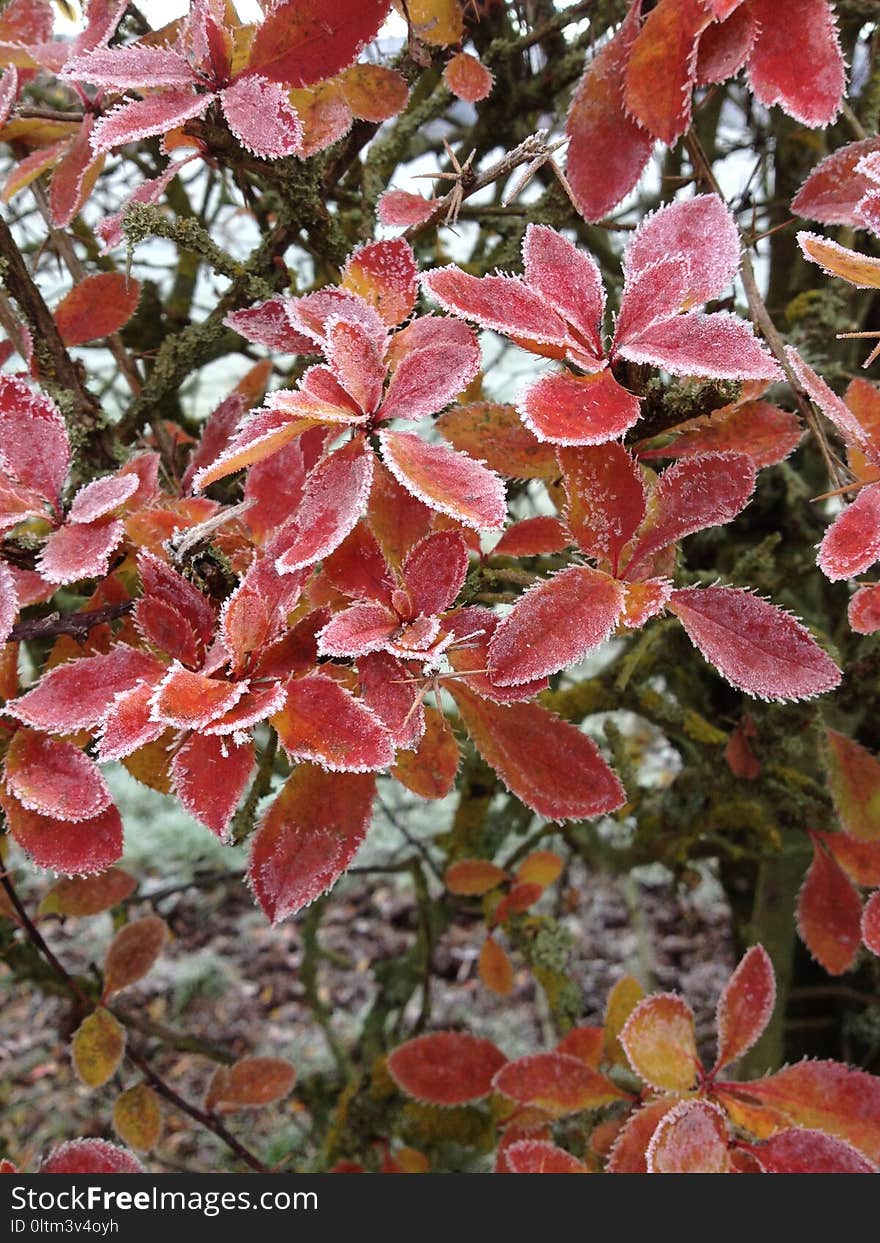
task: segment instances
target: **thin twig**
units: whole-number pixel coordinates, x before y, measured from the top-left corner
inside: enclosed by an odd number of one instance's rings
[[[100,625],[117,619],[128,613],[134,606],[134,600],[128,600],[90,611],[63,615],[53,614],[47,617],[24,620],[15,625],[9,635],[9,641],[32,641],[57,638],[63,635],[73,636],[81,645],[85,641],[91,630]]]

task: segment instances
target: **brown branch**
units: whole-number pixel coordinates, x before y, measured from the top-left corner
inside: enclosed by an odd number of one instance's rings
[[[134,600],[129,600],[90,611],[63,615],[53,614],[47,617],[31,619],[19,622],[12,630],[9,636],[9,641],[32,641],[69,635],[82,644],[92,629],[99,625],[119,618],[128,613],[134,606]]]
[[[80,430],[103,464],[116,465],[112,447],[112,435],[105,424],[98,401],[88,389],[78,366],[68,353],[51,312],[29,272],[11,231],[4,218],[0,214],[0,257],[3,261],[2,280],[17,303],[31,331],[41,379],[51,388],[64,391],[69,395]]]

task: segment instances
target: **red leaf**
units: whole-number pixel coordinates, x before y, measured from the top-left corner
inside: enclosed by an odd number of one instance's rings
[[[272,923],[277,923],[308,905],[334,884],[347,867],[364,839],[370,820],[376,781],[372,775],[330,773],[308,764],[301,764],[295,769],[262,819],[253,840],[248,873],[249,882],[261,907]]]
[[[848,608],[848,618],[850,626],[858,634],[873,634],[880,628],[880,584],[871,584],[860,587],[851,599]]]
[[[678,616],[690,639],[707,660],[733,685],[749,694],[768,699],[795,699],[808,697],[831,690],[840,683],[841,672],[794,617],[746,591],[721,587],[685,589],[673,592],[668,607]]]
[[[719,84],[736,75],[746,63],[752,51],[757,33],[755,21],[750,9],[745,6],[737,9],[736,15],[727,20],[710,25],[702,34],[699,41],[696,75],[697,84]]]
[[[394,750],[389,733],[376,715],[363,701],[355,699],[339,684],[325,675],[319,673],[289,682],[285,706],[271,721],[289,758],[311,760],[329,770],[339,772],[370,772],[388,767],[394,761]]]
[[[294,330],[288,311],[289,299],[280,294],[265,301],[243,309],[230,312],[224,319],[224,324],[252,343],[261,345],[274,352],[294,354],[310,354],[318,352],[318,346],[311,338]]]
[[[588,1168],[564,1150],[549,1142],[531,1139],[518,1141],[506,1147],[505,1156],[509,1172],[516,1174],[584,1174],[590,1172]]]
[[[718,1033],[718,1055],[715,1071],[739,1059],[757,1042],[770,1020],[776,1000],[775,977],[771,960],[762,945],[755,945],[747,951],[725,986],[717,1004],[716,1021]]]
[[[639,333],[636,338],[617,343],[617,352],[631,361],[661,367],[676,375],[708,376],[736,380],[757,379],[778,380],[782,373],[770,354],[754,334],[751,324],[730,313],[721,311],[709,314],[693,311],[664,321]]]
[[[71,79],[96,86],[121,90],[163,87],[184,87],[194,84],[196,77],[186,58],[172,47],[139,45],[135,43],[127,46],[97,47],[84,54],[70,57],[61,75],[62,79]]]
[[[634,1173],[647,1174],[646,1152],[652,1137],[663,1117],[675,1107],[676,1101],[667,1097],[662,1097],[641,1106],[628,1119],[614,1142],[606,1169],[607,1173]]]
[[[294,516],[302,498],[306,477],[302,440],[301,436],[249,469],[245,483],[244,498],[248,505],[245,520],[258,543],[263,544]]]
[[[459,1105],[482,1099],[491,1091],[493,1078],[506,1060],[500,1050],[491,1042],[464,1032],[442,1031],[418,1037],[399,1046],[389,1054],[387,1065],[392,1078],[401,1091],[418,1100],[445,1106]]]
[[[604,1034],[602,1026],[580,1026],[571,1029],[557,1045],[557,1051],[577,1057],[594,1069],[598,1069],[603,1057]]]
[[[3,711],[28,725],[52,733],[69,733],[97,726],[112,706],[117,693],[127,690],[142,680],[152,681],[164,668],[153,656],[128,646],[119,645],[106,654],[76,659],[56,667],[44,675],[38,685],[24,695],[6,705]]]
[[[507,556],[518,558],[552,554],[563,551],[571,542],[571,537],[565,525],[559,519],[549,516],[538,516],[518,521],[508,527],[492,551],[493,556]]]
[[[707,1100],[692,1100],[681,1102],[664,1115],[651,1139],[646,1152],[646,1164],[649,1173],[671,1174],[726,1173],[731,1169],[728,1147],[727,1121],[724,1113],[718,1106]]]
[[[641,0],[635,0],[626,19],[614,37],[592,60],[575,91],[566,122],[566,133],[570,140],[567,159],[567,174],[578,209],[587,221],[597,221],[610,212],[636,185],[652,153],[654,142],[653,137],[627,114],[624,104],[625,71],[633,42],[639,30]]]
[[[696,1044],[693,1013],[685,1001],[678,994],[665,993],[648,996],[634,1008],[620,1034],[620,1040],[632,1068],[649,1085],[662,1091],[684,1093],[692,1087],[700,1067]]]
[[[831,581],[852,578],[866,570],[880,558],[880,484],[862,488],[852,502],[841,511],[827,531],[820,546],[817,563],[822,571]]]
[[[851,143],[835,151],[816,165],[792,201],[791,209],[795,214],[827,224],[839,224],[862,228],[863,223],[857,208],[863,197],[873,188],[874,182],[862,172],[856,171],[856,167],[864,156],[880,151],[880,135]]]
[[[418,682],[412,679],[408,667],[388,652],[374,652],[360,658],[357,663],[364,701],[384,724],[398,747],[411,748],[416,746],[425,729],[425,723]]]
[[[257,29],[248,58],[248,71],[261,73],[271,80],[292,87],[303,87],[333,76],[353,62],[363,46],[377,34],[390,6],[390,0],[337,0],[330,9],[320,0],[281,0],[269,12]]]
[[[566,521],[580,548],[586,555],[609,563],[616,575],[620,554],[642,521],[645,512],[646,496],[641,471],[622,445],[614,443],[598,448],[559,449],[558,459],[568,500]]]
[[[477,374],[480,367],[480,352],[475,336],[461,346],[441,341],[438,345],[415,349],[404,356],[393,375],[379,416],[384,420],[399,418],[415,421],[438,412],[467,387]]]
[[[124,535],[123,523],[117,520],[99,521],[92,523],[70,523],[53,532],[44,546],[38,560],[39,571],[46,580],[53,583],[66,584],[104,575],[109,567],[110,556]]]
[[[527,387],[521,397],[518,410],[526,426],[541,441],[564,445],[590,445],[603,444],[621,436],[636,423],[640,415],[639,400],[616,381],[610,369],[606,368],[595,375],[576,376],[567,371],[547,374]]]
[[[433,216],[441,200],[434,198],[425,198],[421,195],[397,189],[389,189],[382,194],[377,205],[377,216],[380,223],[388,227],[406,228],[412,225],[426,222]]]
[[[651,557],[665,547],[703,529],[722,525],[733,520],[748,504],[755,487],[756,471],[752,460],[741,453],[713,453],[679,461],[665,471],[651,494],[648,514],[624,571],[628,577],[635,578]]]
[[[476,103],[488,97],[492,90],[494,79],[490,71],[475,57],[465,52],[457,52],[447,63],[443,71],[443,80],[451,92],[458,98],[470,103]]]
[[[534,703],[503,705],[492,704],[477,696],[458,681],[448,687],[479,752],[512,792],[528,807],[550,820],[583,819],[615,810],[626,801],[625,791],[590,739],[574,726],[561,720]]]
[[[279,159],[299,153],[303,137],[303,129],[298,115],[285,93],[277,84],[258,74],[240,78],[220,93],[221,106],[229,128],[242,145],[258,157],[266,159]]]
[[[175,755],[170,769],[176,795],[187,812],[210,829],[222,840],[226,839],[232,818],[254,767],[254,748],[251,742],[239,743],[227,738],[193,733]]]
[[[737,1146],[753,1155],[765,1173],[788,1174],[862,1174],[878,1172],[876,1166],[865,1158],[859,1151],[847,1142],[832,1137],[819,1130],[796,1128],[780,1131],[765,1142],[752,1145],[740,1141]]]
[[[873,894],[866,903],[863,913],[861,929],[864,944],[874,954],[880,956],[880,891]]]
[[[472,276],[453,266],[428,271],[422,278],[422,283],[432,297],[447,311],[507,336],[532,342],[563,346],[566,341],[566,324],[539,293],[529,287],[518,277],[506,275]]]
[[[125,924],[116,932],[106,952],[103,971],[104,977],[103,999],[123,990],[138,982],[153,968],[168,938],[168,926],[160,917],[153,915],[140,918]]]
[[[625,103],[627,110],[656,137],[670,146],[687,128],[690,120],[692,91],[694,83],[698,36],[711,20],[701,0],[661,0],[649,14],[631,48],[626,70]]]
[[[325,656],[357,657],[385,649],[401,625],[399,617],[384,606],[376,602],[362,601],[336,614],[318,635],[319,651]]]
[[[599,269],[592,257],[574,245],[555,230],[546,226],[530,224],[526,230],[522,249],[526,285],[538,292],[569,327],[569,347],[587,365],[591,359],[598,362],[603,358],[602,323],[605,305],[605,294]]]
[[[137,890],[137,881],[126,872],[117,868],[111,867],[100,873],[92,876],[60,880],[56,882],[40,902],[39,915],[55,914],[71,917],[88,917],[116,907]]]
[[[734,217],[716,194],[705,194],[692,199],[674,202],[647,216],[635,233],[626,251],[624,263],[628,281],[637,274],[669,256],[678,256],[687,263],[689,300],[691,305],[700,304],[721,294],[730,284],[738,271],[740,259],[740,238]]]
[[[166,133],[183,125],[186,121],[202,115],[211,103],[213,96],[206,94],[195,94],[190,90],[168,91],[137,101],[119,104],[100,118],[95,124],[91,139],[95,153],[110,151],[114,147],[136,142],[153,135]]]
[[[799,934],[812,954],[830,975],[841,975],[852,968],[861,942],[861,927],[862,905],[859,895],[843,871],[818,843],[814,843],[814,857],[798,896],[797,921]]]
[[[607,1078],[574,1056],[554,1051],[527,1056],[506,1064],[496,1074],[493,1081],[494,1089],[520,1105],[534,1107],[555,1118],[600,1107],[621,1099],[627,1099],[627,1095]]]
[[[863,427],[858,414],[834,393],[823,379],[807,365],[793,347],[787,347],[786,354],[796,376],[813,402],[817,405],[824,415],[836,425],[849,445],[858,447],[873,462],[880,465],[880,446],[874,446],[868,430]]]
[[[496,474],[472,459],[444,445],[430,444],[413,434],[385,430],[379,433],[383,459],[400,484],[426,505],[477,530],[497,530],[503,527],[506,516],[505,491],[503,482]]]
[[[793,1125],[817,1129],[844,1140],[864,1153],[871,1161],[880,1162],[880,1078],[832,1061],[814,1061],[804,1060],[765,1078],[740,1085],[729,1085],[738,1094],[753,1100],[782,1116]]]
[[[226,1112],[244,1108],[261,1108],[283,1099],[289,1094],[295,1084],[296,1072],[292,1064],[282,1059],[266,1057],[245,1057],[230,1066],[218,1066],[210,1082],[205,1101],[205,1109],[211,1112]]]
[[[117,511],[139,490],[140,480],[134,473],[105,476],[88,483],[77,492],[68,515],[68,521],[75,524],[88,524],[111,515]]]
[[[123,826],[117,809],[112,806],[92,819],[73,822],[54,819],[26,810],[8,791],[1,791],[0,802],[6,815],[9,831],[18,844],[25,850],[36,866],[64,875],[85,875],[102,872],[121,858],[123,847]]]
[[[57,508],[70,465],[70,448],[64,419],[54,402],[42,394],[35,392],[20,378],[0,374],[0,462],[5,472],[18,482],[49,501]]]
[[[810,127],[825,127],[834,120],[842,103],[845,87],[844,61],[837,35],[835,17],[827,0],[751,0],[751,8],[759,32],[749,62],[749,81],[756,99],[768,106],[778,104],[793,118]],[[798,31],[798,57],[792,57],[792,30]],[[801,70],[803,64],[811,65],[811,72],[805,75]]]
[[[578,662],[609,638],[623,609],[624,587],[602,571],[583,566],[572,566],[530,588],[498,627],[489,645],[489,672],[492,680],[501,685],[520,683],[549,675]]]
[[[143,1174],[145,1169],[129,1150],[100,1139],[78,1139],[66,1142],[54,1148],[40,1165],[40,1174],[68,1175],[73,1174]]]
[[[144,598],[155,598],[170,606],[183,617],[200,643],[206,646],[213,637],[215,625],[215,614],[212,605],[194,585],[149,551],[143,551],[139,554],[137,564],[144,591]]]
[[[377,311],[383,323],[392,327],[401,323],[413,310],[418,292],[418,267],[411,247],[403,238],[366,244],[352,253],[343,270],[342,288],[356,294]]]
[[[440,531],[425,537],[409,552],[403,567],[403,581],[411,601],[413,615],[428,615],[440,613],[451,607],[464,584],[468,568],[468,552],[461,535],[454,531]]]
[[[5,761],[5,778],[10,791],[23,806],[53,819],[75,821],[92,819],[110,806],[111,797],[100,771],[91,759],[71,743],[52,738],[26,728],[17,730],[10,742]]]
[[[313,564],[334,551],[352,530],[360,517],[370,490],[373,474],[373,455],[360,439],[354,439],[322,460],[307,477],[302,500],[295,516],[278,534],[275,550],[279,555],[275,564],[280,574]]]

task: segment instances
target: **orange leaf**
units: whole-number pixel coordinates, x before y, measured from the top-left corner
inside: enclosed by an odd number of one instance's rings
[[[434,708],[425,707],[425,731],[415,751],[402,750],[398,752],[396,762],[390,773],[409,790],[425,799],[439,799],[445,797],[453,788],[459,761],[459,751],[457,742],[445,717]]]
[[[64,343],[69,346],[79,345],[111,335],[124,326],[135,312],[140,294],[139,282],[119,271],[88,276],[76,285],[55,308],[54,317]]]
[[[481,1099],[490,1093],[493,1077],[506,1060],[499,1049],[489,1041],[462,1032],[444,1031],[421,1036],[409,1041],[393,1050],[388,1059],[388,1069],[394,1081],[403,1092],[418,1100],[448,1106],[463,1104]]]
[[[495,994],[503,997],[508,996],[513,992],[514,984],[513,966],[507,952],[489,935],[483,944],[478,963],[478,975],[483,984]]]
[[[768,954],[760,944],[747,951],[724,988],[718,1003],[716,1015],[718,1034],[718,1055],[716,1070],[740,1058],[760,1037],[771,1017],[775,1003],[776,991],[774,970]]]
[[[521,1105],[536,1107],[555,1118],[595,1108],[623,1099],[629,1096],[609,1080],[576,1057],[557,1052],[530,1055],[508,1063],[496,1074],[493,1085],[496,1091]]]
[[[267,1057],[246,1057],[230,1066],[218,1066],[210,1082],[204,1107],[211,1112],[226,1112],[244,1108],[261,1108],[280,1100],[287,1096],[293,1088],[296,1077],[295,1068],[286,1060]]]
[[[41,901],[39,908],[39,915],[59,915],[71,917],[80,917],[94,915],[110,909],[122,902],[136,890],[137,882],[130,874],[118,868],[111,867],[100,873],[85,877],[65,878],[55,883]]]
[[[530,853],[520,865],[517,871],[517,880],[522,883],[537,884],[545,888],[554,883],[560,875],[564,866],[562,858],[553,851],[545,850],[537,850]]]
[[[464,896],[480,896],[495,888],[507,879],[507,873],[501,868],[487,860],[479,859],[462,859],[450,865],[445,874],[445,883],[451,893]]]
[[[848,737],[834,730],[828,729],[826,735],[828,746],[827,758],[831,793],[842,828],[851,836],[864,841],[880,841],[880,761],[866,749]]]
[[[637,1005],[628,1018],[620,1034],[620,1040],[634,1071],[648,1084],[663,1091],[686,1092],[693,1086],[699,1066],[693,1014],[686,1002],[676,994],[653,994]]]

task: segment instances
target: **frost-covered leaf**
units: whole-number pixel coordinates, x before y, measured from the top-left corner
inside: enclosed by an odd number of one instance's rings
[[[532,1139],[523,1139],[511,1144],[505,1148],[505,1158],[509,1172],[516,1174],[584,1174],[589,1172],[588,1168],[566,1151],[547,1141]]]
[[[829,275],[839,277],[858,288],[866,289],[880,287],[880,259],[853,250],[828,239],[809,232],[799,232],[796,238],[804,255],[808,260],[817,264]]]
[[[464,585],[468,569],[468,552],[461,535],[455,531],[439,531],[427,536],[412,548],[403,566],[403,583],[409,595],[413,615],[442,613],[452,605]]]
[[[786,113],[807,126],[816,128],[829,125],[835,118],[842,104],[845,87],[844,59],[837,36],[835,16],[827,0],[749,0],[759,33],[749,60],[749,81],[755,97],[768,107],[778,103]],[[798,31],[798,55],[792,56],[792,33]],[[810,65],[811,73],[801,72],[804,64]]]
[[[151,680],[162,667],[155,657],[131,647],[119,645],[106,654],[76,659],[56,667],[46,673],[33,689],[5,706],[4,711],[26,724],[50,733],[65,733],[96,726],[111,706],[117,693],[128,689],[142,679]]]
[[[38,560],[38,570],[47,581],[59,584],[67,584],[101,576],[107,572],[111,555],[124,535],[124,524],[118,520],[99,520],[95,522],[69,523],[52,533],[43,548]]]
[[[119,1139],[129,1147],[141,1152],[148,1152],[155,1146],[160,1137],[162,1129],[162,1114],[158,1096],[148,1084],[141,1083],[124,1091],[117,1097],[113,1107],[113,1127]]]
[[[698,37],[712,19],[701,0],[660,0],[648,15],[632,46],[627,63],[624,98],[627,111],[656,138],[670,146],[687,128],[690,120],[691,98],[695,75]]]
[[[81,821],[93,819],[110,806],[111,796],[99,769],[89,757],[71,743],[25,728],[16,731],[8,747],[4,770],[8,789],[25,808],[56,820]]]
[[[376,779],[370,774],[328,772],[307,763],[297,766],[261,820],[252,842],[248,879],[258,903],[273,924],[301,910],[332,886],[349,865],[364,838],[370,821]]]
[[[740,5],[730,19],[712,24],[703,31],[699,42],[696,71],[696,80],[699,85],[723,83],[738,73],[747,62],[753,48],[757,31],[755,21],[750,8],[737,0],[734,5]]]
[[[646,1152],[647,1172],[664,1174],[728,1173],[731,1167],[728,1145],[727,1122],[723,1111],[709,1100],[693,1100],[681,1102],[664,1115],[651,1139]]]
[[[394,750],[389,733],[377,716],[363,701],[356,699],[334,680],[319,672],[289,682],[285,706],[271,719],[282,745],[290,758],[314,761],[330,771],[356,773],[370,772],[388,767],[394,760]]]
[[[55,914],[67,917],[82,917],[95,915],[112,908],[131,896],[137,888],[137,882],[130,874],[118,868],[110,867],[103,872],[89,876],[63,879],[56,882],[40,902],[39,915]]]
[[[254,766],[254,747],[250,741],[242,743],[210,734],[193,732],[175,755],[170,769],[176,795],[186,810],[223,840],[227,835],[233,814],[246,787]]]
[[[280,159],[299,153],[302,144],[303,130],[298,114],[279,85],[258,74],[253,74],[240,78],[219,94],[224,115],[231,131],[245,147],[255,155],[264,159]]]
[[[424,709],[425,717],[425,729],[415,750],[400,750],[390,774],[412,792],[425,799],[440,799],[449,794],[454,787],[460,757],[458,743],[445,717],[435,708],[429,706]]]
[[[813,859],[798,896],[797,923],[799,934],[812,954],[830,975],[841,975],[852,968],[861,942],[862,903],[858,893],[842,869],[818,843],[814,842]]]
[[[488,97],[492,90],[494,81],[492,73],[474,56],[466,52],[457,52],[447,63],[443,71],[443,80],[451,92],[458,98],[470,103],[476,103]]]
[[[627,1095],[606,1077],[572,1055],[555,1051],[531,1055],[509,1062],[498,1071],[493,1080],[493,1089],[520,1105],[536,1108],[554,1118],[600,1107],[621,1099],[627,1099]]]
[[[71,224],[89,197],[104,166],[104,155],[95,156],[90,141],[95,118],[86,114],[72,143],[53,169],[49,198],[52,220],[57,227],[66,228]]]
[[[868,900],[863,911],[861,928],[863,941],[866,947],[874,954],[880,956],[880,892],[875,892]]]
[[[285,1098],[293,1088],[296,1078],[295,1066],[283,1059],[257,1056],[243,1058],[229,1066],[218,1066],[209,1084],[204,1107],[211,1112],[226,1112],[247,1108],[262,1108]]]
[[[399,482],[424,504],[477,530],[497,530],[503,527],[506,516],[505,491],[503,482],[496,474],[467,456],[444,445],[430,444],[414,434],[386,430],[379,433],[383,461]]]
[[[101,117],[94,126],[91,137],[93,150],[97,153],[110,151],[115,147],[139,141],[146,137],[165,133],[204,113],[211,103],[212,96],[207,94],[195,94],[190,90],[162,92],[144,99],[119,104]]]
[[[529,808],[551,820],[582,819],[614,810],[624,803],[626,796],[622,786],[591,740],[574,726],[560,719],[533,702],[504,705],[488,703],[458,681],[449,686],[465,724],[479,752],[512,792]]]
[[[636,423],[640,415],[639,399],[620,385],[608,368],[595,374],[578,376],[566,371],[547,374],[525,388],[519,401],[518,410],[526,426],[539,440],[562,445],[598,445],[619,438]]]
[[[850,601],[848,609],[848,618],[850,626],[858,634],[871,634],[880,629],[880,584],[871,584],[860,587]]]
[[[624,100],[625,73],[633,42],[640,30],[641,2],[636,0],[617,33],[592,59],[574,93],[566,124],[566,133],[570,140],[567,157],[567,176],[579,210],[587,221],[596,221],[606,215],[635,187],[652,153],[655,139],[626,112]]]
[[[833,581],[856,577],[880,559],[880,486],[875,485],[862,488],[851,503],[842,510],[828,529],[820,546],[817,562],[825,575]]]
[[[61,492],[70,466],[71,455],[66,426],[61,412],[51,399],[35,391],[22,379],[0,374],[0,462],[5,472],[18,482],[58,506]]]
[[[880,761],[872,753],[852,739],[835,730],[826,729],[829,787],[842,830],[854,838],[866,842],[880,841]]]
[[[428,271],[422,278],[423,287],[445,310],[517,340],[563,346],[566,340],[566,326],[562,319],[538,292],[532,289],[518,277],[505,275],[473,276],[453,266]]]
[[[782,1174],[858,1174],[877,1173],[877,1166],[846,1141],[832,1137],[822,1131],[808,1128],[793,1128],[780,1131],[764,1142],[755,1145],[742,1143],[737,1146],[752,1154],[764,1172]]]
[[[784,411],[765,401],[755,400],[735,404],[679,424],[661,437],[657,448],[653,439],[634,447],[639,460],[692,457],[715,452],[735,452],[748,455],[757,468],[776,464],[790,455],[802,439],[803,428],[797,415]]]
[[[310,337],[295,330],[288,313],[288,299],[280,295],[240,310],[228,312],[223,323],[252,343],[261,345],[274,352],[294,354],[309,354],[318,352],[318,346]]]
[[[418,1100],[445,1106],[461,1105],[484,1098],[491,1091],[494,1077],[507,1059],[493,1043],[464,1032],[440,1031],[417,1037],[395,1048],[388,1057],[388,1070],[400,1090]]]
[[[525,593],[498,627],[489,645],[489,671],[491,679],[501,685],[521,683],[549,675],[578,662],[609,638],[623,609],[624,587],[604,572],[585,566],[571,566],[547,580],[540,581]]]
[[[159,916],[151,915],[126,923],[115,935],[107,950],[104,961],[104,984],[103,997],[106,998],[129,987],[138,981],[151,970],[163,948],[168,935],[168,926]]]
[[[377,204],[377,217],[380,223],[388,227],[408,228],[412,225],[424,223],[434,215],[441,201],[436,198],[426,198],[421,195],[398,189],[389,189],[382,194]]]
[[[185,87],[194,83],[196,78],[187,60],[179,51],[167,46],[149,46],[135,43],[126,46],[98,47],[81,56],[74,56],[67,61],[61,77],[105,88],[115,88],[119,90],[165,87]]]
[[[716,527],[731,521],[747,506],[755,487],[756,470],[751,458],[739,453],[712,453],[679,461],[665,471],[651,493],[647,516],[624,571],[630,577],[638,577],[637,572],[661,549],[707,527]]]
[[[200,729],[221,717],[237,703],[247,689],[247,683],[225,681],[186,669],[176,661],[153,692],[151,703],[153,720],[178,729]]]
[[[647,1084],[659,1090],[682,1093],[688,1091],[694,1083],[700,1066],[697,1052],[693,1013],[683,998],[676,994],[664,993],[650,995],[634,1007],[620,1033],[620,1041],[632,1068]]]
[[[672,593],[668,606],[678,617],[695,647],[736,687],[758,697],[769,699],[799,699],[830,691],[840,683],[841,673],[837,666],[815,642],[805,627],[790,615],[747,591],[722,587],[680,589]]]
[[[722,293],[731,283],[739,267],[741,242],[734,217],[718,195],[706,194],[668,204],[645,218],[633,236],[626,250],[624,264],[628,279],[670,256],[680,256],[687,264],[690,303],[700,304]]]
[[[492,551],[495,556],[508,556],[518,558],[546,555],[562,552],[572,541],[565,524],[558,519],[547,515],[541,515],[516,522],[506,530]]]
[[[88,1174],[92,1175],[119,1174],[143,1174],[144,1170],[139,1161],[126,1149],[100,1139],[79,1139],[66,1142],[54,1148],[40,1165],[40,1174]]]
[[[660,367],[676,375],[710,377],[735,380],[757,379],[778,380],[783,373],[767,350],[755,335],[751,324],[731,313],[721,311],[710,314],[692,311],[649,327],[637,335],[616,344],[617,351],[630,361]]]
[[[325,458],[307,477],[301,502],[293,519],[278,534],[274,546],[277,555],[276,566],[280,573],[287,573],[310,565],[333,552],[351,531],[362,514],[373,478],[373,455],[360,440],[354,439]]]
[[[827,224],[836,224],[861,227],[863,222],[857,209],[862,198],[872,189],[875,182],[856,168],[864,156],[880,151],[880,137],[875,136],[845,145],[823,159],[812,171],[792,201],[791,208],[795,214]]]
[[[718,1034],[718,1054],[715,1070],[719,1069],[737,1060],[753,1046],[760,1037],[771,1017],[776,999],[775,973],[768,954],[761,945],[755,945],[748,950],[727,982],[718,1001],[716,1012],[716,1023]]]
[[[125,1030],[116,1018],[105,1008],[98,1008],[85,1018],[73,1035],[71,1046],[71,1057],[76,1074],[85,1086],[94,1089],[101,1087],[111,1079],[120,1065],[125,1050],[126,1036]]]
[[[458,450],[478,459],[484,459],[490,468],[507,477],[554,479],[558,474],[553,448],[537,439],[522,422],[514,406],[487,402],[477,402],[454,407],[440,416],[436,424],[437,430]]]
[[[343,270],[342,288],[356,294],[377,311],[383,323],[391,327],[399,325],[413,311],[418,291],[418,269],[412,249],[407,241],[401,239],[368,243],[352,253]]]

